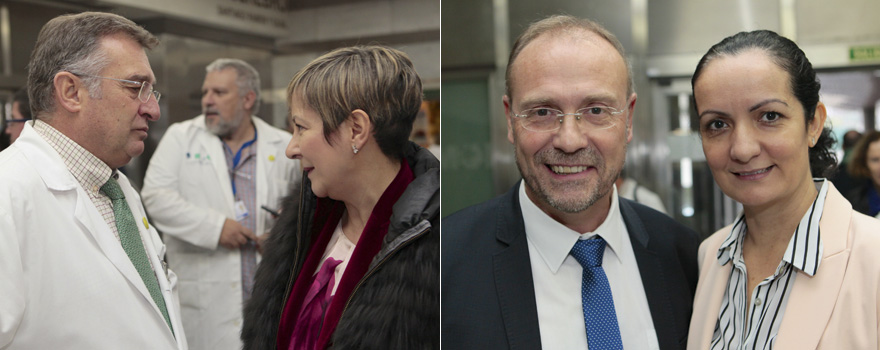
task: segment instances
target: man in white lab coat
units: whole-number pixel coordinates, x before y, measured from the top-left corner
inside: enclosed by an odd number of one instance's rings
[[[159,93],[153,90],[155,78],[145,52],[159,44],[155,37],[129,20],[112,14],[90,12],[56,17],[41,29],[28,68],[28,85],[34,121],[26,123],[19,139],[0,154],[0,349],[187,349],[177,294],[177,276],[164,265],[165,247],[146,216],[140,198],[125,176],[116,170],[143,152],[149,122],[160,118]]]
[[[168,249],[168,262],[180,278],[183,321],[191,349],[241,349],[240,336],[243,302],[247,300],[252,289],[259,248],[276,218],[262,207],[275,211],[279,210],[280,199],[287,194],[291,183],[300,177],[299,162],[285,157],[284,150],[291,137],[289,133],[271,126],[251,114],[259,109],[260,83],[258,72],[244,61],[233,59],[218,59],[207,66],[202,91],[202,115],[169,127],[149,163],[142,192],[145,205],[156,226],[163,233]]]

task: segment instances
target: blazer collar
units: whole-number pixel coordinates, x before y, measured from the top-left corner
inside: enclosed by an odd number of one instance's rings
[[[816,349],[829,320],[839,293],[850,254],[847,244],[853,212],[850,204],[829,182],[822,217],[819,223],[824,247],[822,255],[822,261],[815,275],[811,277],[799,270],[776,340],[775,347],[785,349]],[[716,252],[725,236],[711,236],[701,247],[700,257],[701,265],[698,293],[707,297],[706,301],[698,304],[708,308],[703,312],[695,313],[691,322],[693,330],[702,328],[702,333],[691,332],[689,345],[706,346],[711,343],[713,332],[720,310],[721,302],[730,276],[731,264],[720,266],[716,257]],[[722,232],[729,232],[733,225],[722,228]]]
[[[850,226],[853,213],[851,205],[829,182],[822,218],[819,223],[824,246],[821,265],[815,275],[811,276],[799,272],[786,309],[776,342],[776,348],[812,349],[816,348],[830,318],[840,291],[851,251],[847,246],[850,234]]]

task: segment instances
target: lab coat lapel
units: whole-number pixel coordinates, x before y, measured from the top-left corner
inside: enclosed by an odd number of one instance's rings
[[[812,277],[799,271],[789,299],[776,342],[776,347],[783,349],[816,349],[831,316],[840,291],[851,251],[847,246],[852,212],[850,203],[837,191],[829,188],[820,224],[820,233],[824,248],[821,264],[816,274]]]
[[[118,240],[95,207],[88,195],[66,167],[61,157],[28,123],[25,127],[21,137],[16,143],[17,147],[21,148],[43,180],[49,190],[53,192],[61,203],[72,200],[74,207],[74,217],[84,231],[88,233],[111,262],[123,275],[132,284],[146,297],[150,298],[145,286],[136,270]]]
[[[148,222],[142,206],[141,198],[134,190],[131,186],[129,181],[124,175],[120,175],[119,181],[136,222],[140,236],[144,245],[144,249],[156,276],[159,287],[162,294],[171,323],[175,333],[170,335],[179,338],[183,335],[181,330],[179,316],[175,311],[179,309],[172,297],[173,288],[177,281],[170,281],[167,267],[159,257],[164,256],[164,245],[156,246],[154,239],[158,239],[158,234],[152,226]],[[144,285],[142,289],[138,289],[150,303],[153,307],[154,313],[164,324],[164,318],[155,302]],[[138,273],[138,280],[142,282]],[[157,252],[157,248],[162,250]]]
[[[228,206],[228,211],[230,214],[234,212],[233,208],[234,198],[232,191],[228,167],[227,167],[224,147],[220,138],[206,130],[200,142],[210,157],[209,161],[214,168],[214,173],[217,174],[221,192]]]

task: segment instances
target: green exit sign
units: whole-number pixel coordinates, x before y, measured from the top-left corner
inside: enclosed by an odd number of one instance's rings
[[[850,61],[880,61],[880,45],[876,46],[866,46],[850,47]]]

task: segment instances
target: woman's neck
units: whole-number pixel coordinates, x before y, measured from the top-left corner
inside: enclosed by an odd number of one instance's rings
[[[765,254],[777,255],[782,256],[792,236],[803,216],[816,199],[818,192],[811,178],[807,183],[794,193],[792,197],[777,201],[765,206],[744,207],[744,213],[747,226],[747,233],[744,241],[745,247],[758,250]]]
[[[401,167],[401,162],[392,160],[382,155],[373,159],[358,159],[361,165],[352,177],[354,185],[350,194],[344,198],[340,199],[345,205],[346,211],[342,218],[342,230],[352,242],[357,243],[375,206],[383,194],[396,177]]]

